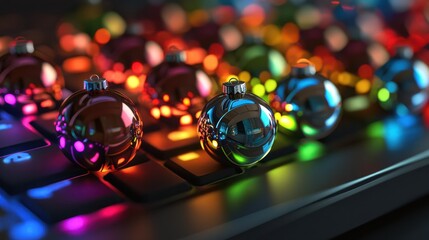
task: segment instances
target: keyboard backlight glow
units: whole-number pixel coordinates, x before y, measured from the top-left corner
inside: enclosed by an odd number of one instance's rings
[[[197,159],[200,155],[198,153],[194,152],[191,152],[177,156],[177,160],[178,159],[182,161],[189,161]]]
[[[182,131],[175,131],[171,132],[166,136],[172,141],[178,141],[182,140],[189,139],[196,136],[196,131],[192,131],[189,129],[190,130]]]

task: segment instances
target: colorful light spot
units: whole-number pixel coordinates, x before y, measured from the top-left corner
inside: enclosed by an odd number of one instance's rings
[[[3,162],[4,164],[17,163],[29,160],[31,159],[31,155],[27,153],[23,152],[19,152],[8,156],[3,159]]]
[[[16,103],[16,97],[14,95],[10,94],[6,94],[4,97],[4,101],[10,105],[15,105]]]
[[[161,106],[160,111],[161,115],[165,117],[171,117],[171,110],[169,106]]]
[[[384,102],[388,101],[390,97],[390,92],[385,88],[383,88],[379,90],[377,95],[378,99],[382,102]]]
[[[109,42],[111,37],[111,36],[110,32],[107,29],[103,28],[99,28],[95,33],[94,38],[96,42],[102,45],[103,45]]]
[[[304,135],[308,136],[312,136],[317,134],[318,132],[318,130],[317,129],[310,126],[306,124],[303,124],[302,126],[302,130],[304,134]]]
[[[180,118],[180,124],[183,125],[190,125],[192,122],[192,116],[189,114],[185,115]]]
[[[294,131],[297,129],[297,124],[293,116],[288,115],[284,115],[280,117],[279,121],[279,125],[289,130]]]
[[[160,111],[160,109],[158,108],[152,108],[150,112],[152,116],[156,119],[159,119],[161,114]]]
[[[76,141],[74,144],[74,148],[75,148],[77,152],[82,152],[86,149],[85,148],[84,144],[80,141]]]
[[[140,86],[140,81],[138,77],[134,75],[132,75],[127,78],[126,83],[127,88],[131,89],[135,89]]]
[[[292,104],[286,104],[285,107],[285,111],[289,112],[293,111],[294,108]]]
[[[214,141],[213,139],[212,144],[215,149],[218,148],[218,143],[215,139]]]
[[[192,138],[197,136],[197,131],[196,133],[195,129],[187,129],[185,130],[173,131],[168,134],[167,137],[169,140],[174,141],[179,141]]]
[[[41,239],[45,236],[46,232],[46,229],[44,225],[38,221],[30,220],[31,221],[27,221],[20,223],[14,224],[12,228],[10,230],[9,235],[11,239],[21,239],[34,240]]]
[[[75,216],[77,217],[70,218],[66,220],[64,220],[61,224],[61,229],[66,232],[71,233],[80,233],[84,231],[86,224],[87,220],[85,217],[81,216]]]
[[[37,111],[37,105],[34,103],[29,103],[31,104],[27,104],[22,107],[23,114],[26,115],[35,114]]]
[[[90,158],[90,161],[93,163],[97,162],[97,161],[99,158],[99,154],[97,151],[94,156]]]
[[[252,91],[252,93],[260,97],[263,97],[265,94],[265,87],[261,84],[255,84],[257,85],[253,86]]]
[[[364,94],[368,92],[369,92],[370,88],[371,88],[371,84],[369,80],[365,79],[363,79],[359,80],[356,84],[355,89],[356,87],[356,92],[360,94]]]
[[[58,182],[53,184],[38,188],[31,189],[27,191],[27,195],[32,198],[35,199],[47,199],[52,197],[53,193],[66,187],[72,184],[70,180],[66,180],[64,181]]]
[[[203,63],[204,68],[208,71],[211,72],[215,71],[218,66],[218,60],[216,56],[212,54],[209,54],[204,58]]]
[[[310,161],[315,159],[318,158],[324,154],[325,150],[325,148],[323,144],[319,142],[315,141],[307,141],[309,142],[305,142],[298,147],[298,157],[300,161]]]
[[[182,161],[189,161],[197,159],[200,155],[198,153],[194,152],[190,152],[188,153],[182,154],[178,156],[177,155],[177,159],[181,160]]]
[[[268,79],[265,83],[265,88],[268,93],[273,92],[277,87],[277,83],[276,81],[272,79]]]

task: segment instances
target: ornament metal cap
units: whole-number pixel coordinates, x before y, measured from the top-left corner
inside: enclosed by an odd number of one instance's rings
[[[10,44],[9,48],[9,52],[12,54],[24,54],[33,53],[35,49],[34,50],[34,45],[32,41],[30,40],[26,40],[26,39],[22,37],[18,37]]]
[[[411,59],[413,56],[413,49],[408,45],[397,45],[395,48],[395,56],[401,57],[402,58]]]
[[[239,99],[243,97],[246,92],[246,86],[245,82],[241,81],[236,78],[230,78],[228,82],[223,83],[223,93],[227,94],[230,99]]]
[[[316,72],[315,67],[308,61],[298,61],[292,68],[292,75],[295,76],[307,76],[314,75]]]
[[[100,78],[98,75],[94,74],[92,75],[91,75],[89,79],[84,80],[84,89],[88,91],[105,90],[107,89],[108,85],[107,80],[103,78]]]
[[[181,51],[175,48],[172,51],[167,53],[165,58],[167,62],[174,62],[178,63],[185,62],[186,58],[186,56],[185,51]]]

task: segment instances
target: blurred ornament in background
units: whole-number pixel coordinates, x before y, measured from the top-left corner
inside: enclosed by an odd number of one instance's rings
[[[51,111],[57,108],[62,98],[62,89],[64,85],[64,79],[59,67],[53,64],[51,61],[47,60],[43,54],[35,49],[33,42],[22,38],[17,38],[9,45],[9,52],[0,57],[0,105],[12,113],[20,116],[25,115],[31,115]]]
[[[246,93],[246,86],[244,82],[240,81],[235,78],[232,78],[223,84],[223,93],[215,97],[208,102],[204,108],[198,121],[197,129],[200,139],[200,143],[202,147],[211,157],[219,162],[241,166],[251,166],[264,158],[269,152],[273,144],[276,133],[276,122],[274,118],[273,113],[269,105],[260,98],[250,93]]]
[[[149,107],[151,115],[156,119],[160,119],[175,126],[195,124],[201,111],[208,99],[213,93],[216,88],[213,81],[204,71],[186,63],[186,51],[172,50],[166,54],[165,61],[155,67],[148,73],[143,90],[142,103]]]
[[[262,41],[254,38],[252,39],[247,39],[247,43],[244,44],[234,51],[229,53],[225,58],[231,65],[237,66],[240,70],[249,72],[253,76],[259,77],[261,73],[265,72],[270,74],[268,78],[280,79],[279,78],[285,75],[287,64],[284,55],[274,48],[267,45],[261,42]]]
[[[102,74],[104,78],[109,79],[111,85],[123,87],[131,91],[141,91],[147,74],[151,67],[155,66],[162,62],[164,56],[162,48],[156,43],[152,41],[148,41],[139,36],[129,35],[127,34],[112,40],[101,46],[99,54],[94,56],[94,62],[98,69]]]
[[[62,104],[59,110],[59,114],[55,126],[58,137],[59,146],[67,157],[82,167],[90,171],[116,170],[125,166],[133,159],[140,146],[143,133],[142,129],[143,125],[142,121],[133,103],[129,98],[114,90],[109,89],[107,80],[94,75],[84,81],[84,90],[77,91],[67,98]]]
[[[325,137],[335,129],[339,122],[342,108],[341,97],[335,85],[329,80],[317,74],[313,65],[307,59],[302,59],[292,67],[292,72],[287,78],[280,82],[275,93],[270,95],[270,103],[275,112],[275,117],[278,122],[280,132],[295,138],[302,138],[319,139]]]
[[[429,88],[429,70],[427,65],[421,61],[413,58],[413,50],[410,46],[404,45],[398,45],[394,56],[376,71],[377,80],[374,84],[373,94],[382,108],[388,111],[392,111],[398,115],[416,114],[420,112],[428,100]]]

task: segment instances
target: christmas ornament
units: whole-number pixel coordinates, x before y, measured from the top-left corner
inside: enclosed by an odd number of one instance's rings
[[[287,63],[285,59],[281,53],[277,50],[269,46],[262,43],[260,39],[254,39],[250,38],[249,42],[241,46],[236,50],[232,52],[226,56],[226,60],[235,66],[244,71],[248,71],[252,76],[260,76],[261,72],[266,72],[270,74],[270,77],[277,79],[281,77],[286,72]]]
[[[114,170],[123,167],[133,159],[141,143],[142,133],[142,121],[131,100],[117,91],[109,89],[107,83],[106,79],[94,75],[84,81],[84,90],[77,91],[64,101],[59,110],[59,115],[55,124],[60,146],[66,156],[81,166],[91,171]]]
[[[280,83],[274,94],[270,96],[270,103],[275,112],[275,116],[279,126],[279,131],[295,138],[307,138],[318,139],[327,136],[338,124],[341,111],[341,97],[337,89],[333,83],[316,73],[314,66],[305,61],[301,61],[292,67],[291,75]]]
[[[143,91],[143,98],[146,99],[143,103],[148,103],[151,114],[155,119],[160,119],[175,125],[188,125],[196,122],[200,112],[206,102],[207,98],[212,95],[214,84],[207,74],[203,71],[185,63],[185,52],[181,51],[174,51],[167,54],[165,61],[157,66],[148,74]]]
[[[429,80],[429,71],[428,66],[421,61],[413,59],[413,50],[408,46],[397,46],[395,55],[375,72],[378,78],[374,84],[374,95],[383,109],[394,112],[399,115],[405,115],[409,113],[419,113],[428,100]]]
[[[62,97],[62,88],[64,84],[64,80],[61,72],[57,66],[45,59],[40,52],[35,51],[33,42],[22,38],[18,38],[10,44],[9,52],[0,57],[0,105],[11,112],[17,115],[29,115],[51,111],[55,109],[59,105],[59,101]]]
[[[200,139],[201,146],[213,158],[221,162],[230,163],[240,166],[249,166],[255,164],[266,156],[272,147],[276,133],[276,122],[272,112],[268,104],[258,97],[250,93],[246,93],[246,88],[245,83],[236,79],[231,79],[223,84],[223,94],[217,96],[210,100],[204,108],[198,121],[198,125],[197,129]]]
[[[98,69],[109,82],[109,84],[118,86],[125,87],[129,90],[137,89],[141,88],[148,72],[150,68],[157,65],[162,62],[164,56],[163,51],[159,45],[152,41],[148,41],[139,36],[136,36],[127,34],[115,39],[113,39],[106,44],[101,46],[99,54],[94,57],[94,62]]]

